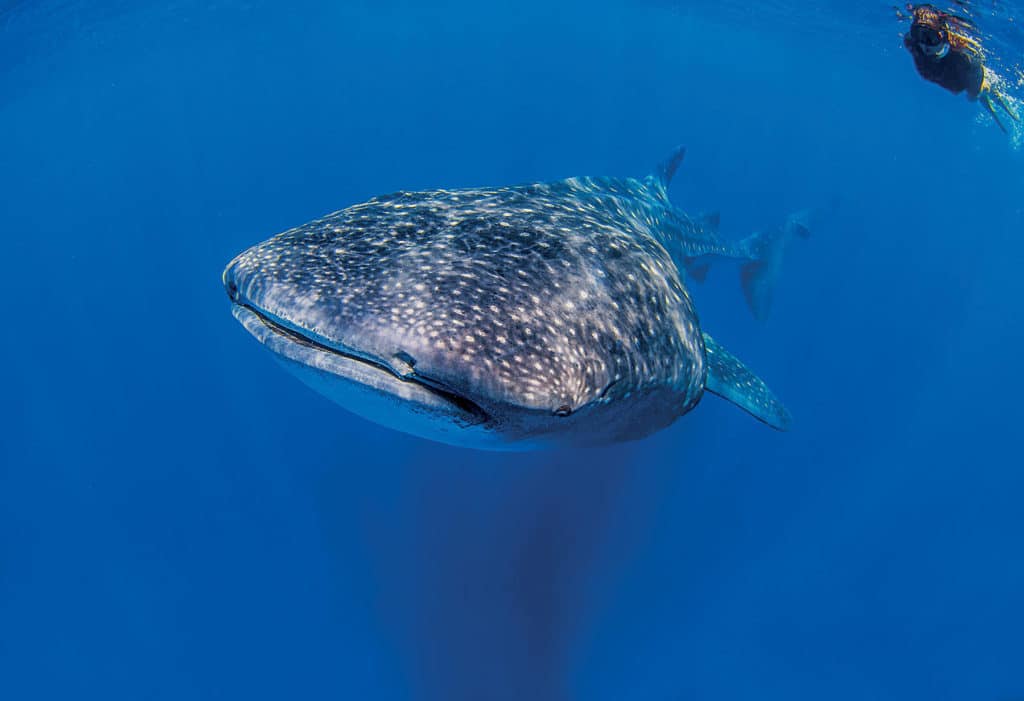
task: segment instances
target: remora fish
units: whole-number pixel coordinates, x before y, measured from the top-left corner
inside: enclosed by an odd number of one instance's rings
[[[692,409],[706,390],[731,401],[774,428],[786,429],[791,417],[760,379],[702,330],[679,267],[703,276],[709,255],[740,259],[746,296],[756,314],[763,311],[784,243],[793,231],[806,236],[806,228],[795,222],[777,232],[729,244],[717,236],[717,218],[692,219],[669,203],[666,187],[685,154],[679,148],[650,176],[643,178],[586,177],[508,187],[395,193],[358,204],[276,236],[241,253],[222,274],[237,319],[301,380],[355,414],[398,430],[450,444],[498,450],[602,443],[640,438],[661,429]]]

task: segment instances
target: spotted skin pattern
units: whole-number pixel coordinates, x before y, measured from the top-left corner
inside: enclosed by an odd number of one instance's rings
[[[580,178],[511,187],[393,193],[352,206],[274,237],[245,251],[229,265],[224,278],[234,301],[317,345],[383,367],[402,380],[439,388],[470,401],[488,415],[488,429],[513,440],[564,433],[578,442],[636,438],[669,424],[699,402],[706,380],[705,349],[698,318],[669,248],[687,255],[714,253],[743,257],[744,252],[724,244],[669,204],[665,191],[666,179]],[[570,418],[583,414],[585,426]]]

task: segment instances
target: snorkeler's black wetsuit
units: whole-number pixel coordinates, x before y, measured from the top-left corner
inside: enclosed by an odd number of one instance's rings
[[[976,99],[980,93],[984,80],[984,65],[981,57],[969,50],[959,50],[951,48],[945,56],[939,58],[925,54],[908,33],[904,38],[904,45],[911,53],[917,70],[921,77],[939,85],[955,94],[966,91],[969,98]]]

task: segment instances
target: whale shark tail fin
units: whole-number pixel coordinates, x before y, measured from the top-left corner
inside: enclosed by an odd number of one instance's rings
[[[755,233],[742,242],[748,252],[749,260],[740,266],[740,280],[745,298],[754,317],[759,320],[765,320],[770,312],[772,301],[774,283],[780,273],[783,255],[788,242],[794,238],[808,239],[810,235],[808,224],[808,212],[802,211],[790,215],[782,227],[769,233]]]
[[[792,421],[791,415],[760,378],[753,373],[739,360],[720,345],[709,334],[703,333],[707,369],[705,390],[729,401],[746,411],[759,420],[780,431],[788,430]]]

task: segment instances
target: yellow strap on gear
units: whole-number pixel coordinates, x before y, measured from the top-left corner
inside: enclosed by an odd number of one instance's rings
[[[951,29],[947,25],[945,29],[947,36],[947,40],[952,48],[960,50],[968,50],[978,56],[982,56],[982,48],[980,42],[967,35],[956,32]]]

